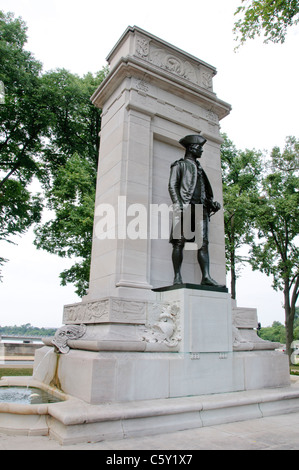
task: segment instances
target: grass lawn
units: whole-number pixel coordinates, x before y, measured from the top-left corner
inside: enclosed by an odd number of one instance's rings
[[[33,368],[0,368],[0,379],[4,376],[32,376],[33,370]]]
[[[299,365],[291,365],[290,369],[291,371],[291,375],[299,375]]]

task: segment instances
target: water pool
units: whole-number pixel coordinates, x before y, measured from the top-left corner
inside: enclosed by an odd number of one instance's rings
[[[62,399],[55,396],[43,390],[33,387],[7,386],[2,386],[0,389],[0,403],[6,403],[25,404],[30,405],[55,403],[63,401]]]

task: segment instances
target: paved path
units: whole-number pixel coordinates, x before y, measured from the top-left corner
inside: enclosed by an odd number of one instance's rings
[[[214,426],[153,436],[95,443],[80,444],[68,446],[60,446],[57,442],[46,437],[32,437],[0,435],[0,450],[93,450],[112,451],[111,455],[120,451],[134,450],[133,455],[138,455],[138,450],[161,451],[212,450],[299,450],[299,412],[289,414]]]

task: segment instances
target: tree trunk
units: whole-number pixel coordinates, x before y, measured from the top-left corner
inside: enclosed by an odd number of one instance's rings
[[[5,182],[21,167],[22,163],[22,158],[29,144],[29,141],[26,141],[16,160],[16,162],[13,167],[5,177],[0,182],[0,189],[4,186]]]
[[[231,275],[231,298],[235,300],[236,298],[236,280],[235,259],[235,245],[234,224],[234,214],[231,218],[231,251],[230,255]]]
[[[235,253],[231,254],[231,296],[232,299],[236,299],[236,277],[235,268],[235,264],[232,264],[232,263],[236,262],[234,260],[234,254]]]
[[[292,347],[293,339],[294,318],[294,314],[292,313],[290,301],[290,292],[289,279],[285,279],[284,292],[284,303],[285,315],[286,337],[286,351],[289,357],[290,366],[291,364]]]

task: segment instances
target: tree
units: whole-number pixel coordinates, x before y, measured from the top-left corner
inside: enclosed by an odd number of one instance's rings
[[[258,188],[261,172],[261,152],[246,149],[245,151],[238,150],[225,134],[223,136],[224,141],[221,148],[221,153],[223,184],[224,214],[226,260],[227,268],[231,274],[231,297],[236,300],[236,283],[240,266],[244,261],[248,261],[245,257],[240,255],[238,251],[243,245],[250,244],[254,239],[253,223],[256,205],[258,198]]]
[[[38,223],[36,246],[61,256],[75,256],[80,258],[71,269],[62,273],[62,283],[71,282],[77,283],[78,293],[83,294],[86,287],[88,275],[92,227],[91,221],[91,211],[93,206],[99,146],[99,138],[101,111],[92,105],[89,98],[108,73],[106,67],[95,75],[88,73],[82,78],[63,69],[42,74],[42,64],[23,48],[27,40],[27,27],[21,18],[15,19],[12,13],[6,14],[0,11],[0,44],[1,60],[0,81],[5,87],[5,100],[1,94],[0,111],[0,240],[12,241],[12,235],[23,234],[33,223]],[[43,197],[39,194],[31,194],[30,183],[37,178],[44,192]],[[41,222],[43,204],[54,212],[54,217],[51,221]],[[4,256],[0,256],[0,266],[6,261]],[[83,220],[80,224],[79,211]]]
[[[44,152],[45,178],[43,183],[47,202],[47,208],[51,210],[53,218],[45,223],[39,223],[35,231],[36,236],[35,245],[39,248],[63,257],[75,257],[75,263],[71,268],[62,272],[60,276],[64,286],[69,282],[74,283],[76,287],[76,293],[80,296],[84,295],[88,286],[93,225],[95,193],[99,145],[99,135],[101,119],[101,111],[94,107],[90,101],[90,96],[106,76],[107,70],[105,68],[94,76],[90,73],[82,78],[63,69],[47,73],[42,78],[44,88],[47,92],[49,103],[48,107],[51,114],[50,127],[50,136]]]
[[[39,158],[42,145],[42,138],[46,129],[45,109],[41,110],[40,80],[41,64],[28,52],[24,48],[27,39],[25,23],[19,18],[15,19],[13,14],[0,11],[0,54],[1,58],[0,79],[2,93],[0,107],[0,240],[12,243],[11,236],[23,234],[33,223],[39,221],[42,208],[41,198],[37,195],[32,196],[28,188],[34,176],[40,174],[41,170]],[[1,255],[0,260],[0,267],[7,260]]]
[[[43,328],[45,327],[40,328],[32,326],[29,322],[27,324],[19,326],[13,325],[15,326],[1,326],[0,324],[0,336],[2,335],[25,336],[41,336],[39,337],[48,336],[54,336],[55,333],[57,329],[55,328]]]
[[[46,223],[40,225],[35,229],[36,238],[35,242],[36,246],[61,257],[76,257],[75,265],[61,273],[62,285],[70,282],[75,284],[77,293],[80,297],[85,294],[88,286],[89,276],[94,210],[96,175],[96,171],[87,159],[83,158],[75,153],[58,171],[50,188],[46,191],[48,201],[47,206],[54,212],[54,218]]]
[[[39,195],[31,196],[29,192],[20,181],[10,180],[6,181],[4,189],[0,193],[0,241],[5,241],[10,243],[14,243],[11,239],[11,235],[19,235],[25,232],[29,226],[40,221],[42,205]],[[0,257],[0,267],[8,260],[6,258]],[[0,281],[1,279],[1,270],[0,272]]]
[[[286,336],[285,329],[284,325],[277,321],[274,321],[271,327],[267,327],[263,328],[259,331],[259,336],[264,340],[275,342],[278,342],[282,344],[285,344],[286,340]]]
[[[40,76],[42,65],[34,59],[30,52],[23,50],[27,39],[26,34],[27,28],[21,19],[15,19],[12,13],[6,15],[0,10],[0,42],[1,62],[0,79],[3,83],[5,88],[5,104],[0,106],[0,139],[1,171],[0,190],[4,191],[5,184],[13,176],[25,185],[31,182],[33,176],[40,171],[38,159],[42,146],[42,138],[47,127],[47,121],[46,108],[40,104],[41,98]]]
[[[299,224],[299,179],[298,175],[299,163],[299,141],[292,137],[287,137],[284,151],[282,152],[276,146],[272,151],[269,172],[262,180],[262,191],[257,210],[255,224],[258,234],[258,240],[254,242],[251,252],[251,264],[253,268],[272,276],[274,289],[283,291],[285,316],[287,353],[291,356],[291,346],[293,339],[295,310],[299,292],[299,250],[298,246]]]
[[[46,109],[41,106],[40,82],[41,64],[28,52],[24,48],[27,39],[26,32],[27,28],[21,19],[15,19],[12,13],[5,14],[0,10],[0,51],[1,59],[0,80],[3,84],[4,91],[0,105],[0,239],[11,242],[11,236],[24,233],[33,223],[39,220],[42,208],[41,198],[37,195],[32,197],[28,188],[34,176],[40,174],[41,170],[39,158],[42,146],[42,138],[47,128]],[[0,266],[5,261],[5,257],[0,257]]]
[[[297,307],[295,308],[294,325],[294,340],[299,340],[299,307]]]
[[[44,162],[46,166],[47,185],[50,186],[52,180],[60,169],[75,152],[83,156],[97,169],[98,154],[99,148],[99,136],[101,117],[101,111],[93,105],[90,100],[91,95],[103,80],[107,73],[107,69],[104,68],[96,74],[87,73],[83,78],[64,69],[59,69],[45,73],[41,79],[43,94],[47,98],[47,102],[49,133],[49,138],[46,143],[45,148],[43,152]]]
[[[299,0],[241,0],[243,5],[239,6],[234,15],[243,14],[242,18],[235,22],[234,32],[237,36],[236,39],[241,46],[248,39],[253,39],[263,33],[265,38],[264,42],[283,43],[289,27],[299,22]]]

